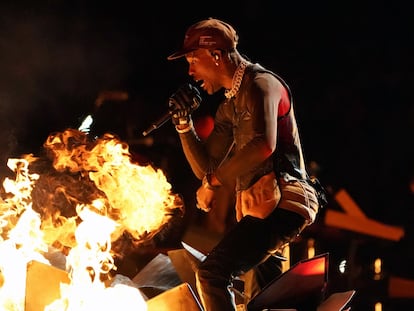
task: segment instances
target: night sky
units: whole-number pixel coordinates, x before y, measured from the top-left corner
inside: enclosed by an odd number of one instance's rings
[[[57,1],[3,1],[0,5],[0,117],[2,161],[26,153],[38,153],[48,134],[70,127],[78,127],[83,116],[93,111],[94,101],[102,90],[115,90],[129,92],[128,103],[115,103],[103,118],[102,131],[124,131],[117,126],[127,120],[133,127],[134,139],[141,139],[142,130],[167,109],[168,98],[180,84],[188,80],[185,62],[181,60],[170,62],[165,58],[181,45],[186,28],[194,22],[211,16],[226,20],[236,28],[240,37],[239,50],[253,61],[258,62],[282,76],[292,89],[307,162],[314,161],[320,166],[319,177],[324,185],[334,190],[345,188],[369,217],[391,224],[405,225],[413,219],[412,195],[408,186],[413,176],[413,65],[413,32],[411,11],[403,1],[360,3],[331,1],[327,4],[299,1],[215,1],[205,2],[149,1],[144,4],[139,1]],[[155,145],[168,145],[149,154],[157,158],[172,156],[168,146],[177,137],[170,123],[153,134]],[[213,110],[216,101],[206,96],[198,114]],[[175,157],[183,157],[179,148]]]

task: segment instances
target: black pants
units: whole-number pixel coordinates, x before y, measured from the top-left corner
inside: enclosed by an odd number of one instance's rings
[[[229,289],[232,284],[232,278],[241,274],[260,264],[264,266],[262,270],[269,271],[265,267],[272,251],[276,250],[296,237],[302,229],[305,223],[305,219],[301,216],[295,213],[280,208],[276,208],[266,219],[261,219],[249,216],[245,217],[232,228],[199,266],[196,273],[197,289],[205,311],[232,311],[236,310],[233,294]],[[271,281],[272,277],[271,272],[267,277],[267,281]],[[275,275],[281,271],[275,271]]]

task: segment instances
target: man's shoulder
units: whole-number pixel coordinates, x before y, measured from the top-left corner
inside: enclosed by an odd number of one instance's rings
[[[268,79],[284,80],[283,79],[280,75],[273,71],[267,68],[266,68],[258,63],[252,63],[250,67],[250,72],[253,76],[259,78],[257,77]]]
[[[288,83],[277,73],[271,70],[266,68],[258,63],[255,63],[250,66],[252,76],[255,77],[252,79],[258,83],[265,80],[268,81],[274,81],[277,85],[281,85],[286,89],[288,93],[290,98],[292,99],[292,95]]]
[[[252,85],[253,84],[262,85],[262,87],[264,82],[264,85],[283,85],[283,79],[278,76],[277,74],[272,71],[265,68],[259,65],[253,64],[249,73]]]
[[[259,63],[251,63],[251,67],[250,65],[252,71],[258,73],[263,73],[276,74],[275,72],[265,67]]]

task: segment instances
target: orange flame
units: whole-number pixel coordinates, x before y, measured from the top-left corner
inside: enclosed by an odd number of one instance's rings
[[[184,206],[180,196],[172,192],[172,188],[163,172],[150,165],[142,166],[132,162],[128,146],[113,135],[106,134],[92,142],[84,132],[72,129],[68,129],[63,132],[54,133],[48,137],[44,144],[45,157],[26,155],[21,159],[10,159],[7,164],[16,174],[15,180],[6,178],[3,184],[4,190],[0,197],[0,249],[2,254],[8,254],[0,259],[0,304],[8,310],[20,308],[10,306],[20,304],[24,297],[21,290],[24,283],[24,272],[20,280],[19,291],[9,286],[11,277],[16,278],[16,271],[10,272],[10,265],[25,271],[23,267],[30,260],[48,262],[46,253],[51,250],[60,250],[66,258],[66,267],[70,273],[72,284],[62,284],[61,291],[63,299],[48,307],[50,311],[58,306],[56,310],[86,310],[79,307],[69,308],[68,300],[73,301],[70,294],[76,288],[92,288],[96,291],[104,287],[100,277],[116,269],[113,258],[114,251],[110,246],[127,234],[132,237],[133,247],[138,246],[158,233]],[[137,304],[142,304],[142,296],[129,294]],[[119,286],[113,286],[112,290],[121,295]],[[16,265],[16,260],[12,257],[19,257],[21,265]],[[12,258],[10,262],[6,262],[5,258]],[[110,301],[106,301],[106,306],[110,305]],[[104,301],[100,292],[100,300]],[[62,303],[67,306],[62,309]]]
[[[120,142],[114,135],[106,134],[92,143],[87,142],[85,133],[73,130],[66,131],[49,137],[44,146],[54,154],[53,166],[58,171],[67,171],[79,173],[83,176],[87,175],[97,188],[105,194],[102,208],[101,212],[114,219],[121,224],[118,232],[118,236],[125,230],[132,234],[134,238],[139,239],[144,235],[150,233],[159,228],[161,224],[165,223],[174,208],[181,207],[182,203],[177,195],[172,194],[171,187],[162,171],[150,166],[140,166],[131,162],[130,154],[127,144]]]

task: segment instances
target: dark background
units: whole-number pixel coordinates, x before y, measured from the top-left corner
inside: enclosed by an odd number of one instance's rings
[[[129,93],[129,101],[104,104],[99,112],[100,123],[97,132],[114,131],[134,143],[134,150],[168,171],[172,180],[188,170],[170,122],[153,132],[151,148],[142,139],[141,132],[161,114],[166,111],[168,97],[182,83],[188,80],[184,59],[170,62],[165,58],[181,45],[185,30],[194,22],[211,16],[226,20],[236,28],[240,37],[239,50],[253,61],[258,62],[281,75],[293,90],[297,115],[307,161],[315,161],[320,167],[319,176],[323,184],[332,191],[345,188],[369,217],[388,224],[401,225],[411,231],[414,207],[412,203],[413,157],[413,39],[412,12],[404,1],[362,1],[355,3],[348,1],[313,2],[297,1],[215,1],[211,2],[181,1],[57,1],[3,1],[0,5],[0,141],[2,165],[8,158],[27,153],[38,153],[48,134],[70,127],[78,127],[83,117],[92,111],[97,95],[104,90],[121,90]],[[198,114],[214,111],[216,99],[206,97]],[[133,134],[125,134],[125,124],[129,124]]]

